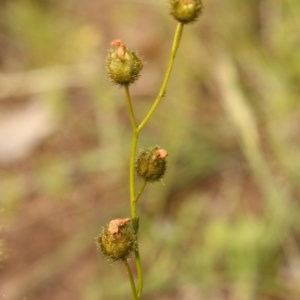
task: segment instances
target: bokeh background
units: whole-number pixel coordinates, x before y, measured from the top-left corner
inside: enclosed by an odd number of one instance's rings
[[[144,299],[217,300],[300,300],[300,218],[299,201],[300,149],[300,2],[296,0],[206,0],[203,15],[198,22],[186,27],[166,95],[157,111],[142,133],[139,148],[158,144],[169,151],[168,171],[163,182],[149,185],[139,203],[140,223],[140,246],[145,275]],[[129,216],[128,179],[128,166],[131,131],[123,90],[115,86],[106,78],[104,61],[111,39],[120,38],[130,47],[137,50],[146,62],[141,79],[131,88],[137,117],[141,120],[158,92],[167,62],[176,23],[169,14],[168,0],[88,0],[1,0],[0,5],[0,253],[0,299],[15,300],[98,300],[131,299],[130,288],[123,266],[109,263],[96,251],[94,239],[103,225],[113,218]]]

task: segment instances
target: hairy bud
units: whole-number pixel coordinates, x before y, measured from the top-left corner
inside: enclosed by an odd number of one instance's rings
[[[140,75],[140,71],[142,70],[143,64],[142,60],[139,58],[135,52],[130,50],[123,44],[121,40],[115,40],[111,42],[111,48],[109,51],[106,61],[106,67],[108,75],[112,81],[118,84],[123,85],[128,85],[134,82],[138,79]]]
[[[134,250],[137,246],[137,242],[136,235],[134,232],[129,218],[119,218],[110,221],[102,230],[101,234],[97,237],[96,241],[98,250],[100,250],[104,256],[108,258],[111,261],[125,260]]]
[[[136,161],[135,168],[137,173],[143,178],[147,181],[152,182],[158,181],[158,180],[162,179],[165,173],[167,165],[166,159],[168,155],[167,151],[156,146],[156,147],[144,150],[140,152]]]
[[[184,24],[190,23],[196,20],[201,13],[203,8],[203,5],[201,0],[172,0],[170,1],[171,9],[171,13],[177,21],[178,21]]]

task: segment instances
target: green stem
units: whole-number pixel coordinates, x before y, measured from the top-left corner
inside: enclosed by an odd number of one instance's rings
[[[143,184],[136,197],[135,194],[135,161],[137,149],[137,145],[139,136],[139,132],[137,131],[137,127],[136,123],[130,94],[128,86],[125,86],[125,90],[128,107],[131,121],[132,125],[132,139],[130,156],[129,175],[129,189],[131,209],[131,218],[133,227],[136,234],[137,234],[138,230],[137,202],[143,191],[146,185],[147,184]],[[137,289],[138,300],[141,295],[143,287],[143,274],[141,261],[139,251],[138,244],[136,250],[134,251],[138,282],[138,291]]]
[[[139,298],[137,293],[136,288],[134,281],[133,276],[131,269],[127,260],[125,260],[123,261],[127,272],[128,276],[131,286],[133,298],[133,300],[138,300]]]
[[[138,222],[139,222],[137,214],[137,201],[142,193],[146,185],[144,183],[136,197],[135,194],[135,168],[134,170],[138,136],[139,138],[139,133],[135,130],[133,130],[132,145],[131,149],[130,162],[130,168],[129,166],[130,171],[129,178],[130,192],[131,214],[131,218],[134,230],[137,235],[138,229]],[[137,242],[137,247],[135,251],[134,252],[135,256],[135,260],[137,272],[138,282],[138,300],[141,295],[143,287],[143,274],[141,261],[139,251],[138,244]]]
[[[135,259],[137,274],[138,280],[138,284],[137,291],[138,299],[140,298],[142,293],[143,287],[143,273],[141,261],[139,251],[138,245],[137,244],[137,249],[135,251]]]
[[[127,104],[129,112],[131,122],[133,130],[135,130],[137,126],[137,125],[134,112],[133,110],[131,98],[129,90],[129,86],[127,85],[125,85],[125,91]]]
[[[173,41],[172,49],[167,68],[162,84],[156,99],[143,120],[142,121],[137,128],[137,130],[139,133],[149,120],[153,114],[160,102],[165,93],[166,87],[168,83],[174,63],[174,62],[177,52],[181,39],[184,25],[183,24],[179,22],[176,29]]]
[[[147,184],[147,182],[145,179],[138,193],[135,198],[135,199],[136,204],[139,199],[145,188]]]
[[[137,218],[137,213],[135,199],[136,199],[135,192],[135,170],[134,168],[135,164],[135,160],[137,148],[137,145],[139,134],[136,129],[137,125],[134,112],[132,105],[131,97],[128,85],[125,86],[125,91],[128,109],[132,126],[132,139],[130,156],[129,171],[129,190],[131,206],[131,217],[133,222],[136,222]]]
[[[184,25],[182,23],[178,23],[175,33],[170,57],[164,78],[158,94],[154,102],[150,108],[148,112],[140,124],[138,126],[137,124],[133,108],[130,94],[128,86],[125,86],[125,91],[128,108],[131,122],[132,126],[132,138],[130,158],[129,175],[129,189],[131,208],[131,218],[133,225],[134,230],[137,235],[138,231],[138,222],[139,222],[137,214],[137,203],[147,184],[145,180],[136,196],[135,189],[135,161],[137,149],[139,134],[144,127],[147,123],[155,111],[165,93],[168,82],[170,77],[174,62],[181,39]],[[135,256],[135,260],[138,282],[136,291],[131,271],[127,261],[125,262],[126,268],[130,271],[129,276],[134,296],[137,300],[141,297],[142,292],[143,288],[143,273],[138,244],[137,242],[137,247],[134,252]]]
[[[129,176],[129,188],[131,207],[131,217],[133,221],[137,219],[137,214],[136,203],[135,198],[136,200],[135,191],[135,160],[137,148],[137,144],[139,135],[135,128],[133,131],[131,149],[130,157]]]
[[[131,218],[133,226],[133,228],[136,234],[138,233],[139,220],[137,214],[137,201],[140,196],[146,185],[144,184],[137,195],[136,197],[135,194],[135,168],[134,170],[138,136],[139,138],[139,133],[135,130],[133,130],[132,145],[131,149],[130,162],[130,168],[129,166],[130,171],[129,178],[130,192],[131,214]],[[137,247],[135,251],[134,250],[135,257],[135,261],[137,273],[138,283],[138,300],[141,295],[143,287],[143,274],[141,261],[139,251],[138,244],[137,242]]]

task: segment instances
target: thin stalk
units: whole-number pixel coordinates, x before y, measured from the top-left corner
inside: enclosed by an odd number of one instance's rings
[[[131,206],[131,217],[134,223],[137,218],[137,215],[135,199],[136,198],[135,193],[135,171],[134,169],[136,153],[137,149],[137,145],[139,134],[136,129],[137,125],[134,112],[132,105],[131,97],[128,84],[123,88],[125,88],[125,92],[127,103],[129,113],[132,126],[132,139],[130,156],[129,169],[129,190]]]
[[[127,260],[124,260],[124,265],[127,272],[131,287],[132,290],[133,300],[137,300],[139,299],[136,288],[133,276],[131,269]]]
[[[137,200],[140,196],[142,192],[142,191],[145,187],[145,183],[142,187],[142,188],[137,195],[136,197],[135,194],[135,169],[134,171],[136,152],[137,144],[139,133],[135,130],[133,130],[132,145],[130,159],[130,172],[129,176],[130,180],[130,192],[131,214],[131,218],[133,226],[134,232],[138,233],[139,220],[137,214]],[[134,250],[135,257],[135,261],[137,273],[138,285],[138,300],[141,295],[143,287],[143,273],[141,261],[139,251],[138,243],[137,242],[137,247],[135,251]]]
[[[135,232],[138,233],[137,203],[147,184],[145,180],[137,194],[135,192],[135,161],[139,136],[139,134],[151,117],[155,111],[165,93],[168,82],[170,77],[174,62],[181,39],[184,25],[182,23],[178,23],[176,29],[174,37],[170,56],[167,68],[159,91],[157,97],[144,118],[139,125],[137,125],[130,94],[128,86],[125,86],[125,92],[132,128],[132,137],[130,157],[129,176],[129,189],[131,208],[131,218]],[[143,288],[143,273],[139,250],[139,246],[137,242],[137,247],[134,252],[138,283],[137,281],[137,290],[134,283],[133,276],[127,261],[124,261],[128,273],[132,288],[134,299],[138,300],[141,296]]]
[[[129,188],[131,207],[131,216],[132,220],[133,220],[137,219],[137,214],[136,203],[135,198],[136,200],[135,191],[135,160],[137,148],[137,144],[139,135],[137,131],[133,129],[132,140],[130,157],[129,176]]]
[[[141,187],[140,188],[140,189],[135,198],[135,199],[136,204],[139,199],[145,188],[147,184],[147,182],[145,179]]]
[[[131,122],[133,130],[135,130],[137,126],[135,115],[133,110],[131,98],[130,94],[129,87],[128,85],[125,85],[125,92],[127,104],[129,112]]]
[[[139,136],[139,132],[137,131],[137,127],[135,119],[134,111],[133,111],[131,98],[128,86],[125,86],[125,90],[128,107],[131,121],[132,125],[132,139],[130,156],[129,175],[129,189],[131,209],[131,218],[134,230],[137,235],[138,229],[137,202],[143,191],[146,185],[147,184],[143,184],[136,197],[135,192],[135,160],[137,149],[137,145]],[[134,252],[135,256],[135,261],[137,273],[138,285],[137,296],[139,300],[142,292],[143,286],[143,273],[141,261],[139,251],[138,244],[137,242],[137,247]]]
[[[168,83],[174,63],[174,62],[177,52],[181,39],[184,25],[183,24],[179,22],[177,25],[173,41],[171,53],[166,71],[161,87],[157,96],[153,104],[144,118],[137,128],[137,130],[139,133],[149,120],[153,114],[160,102],[165,93],[166,87]]]
[[[141,261],[139,251],[138,245],[137,248],[135,251],[135,260],[137,273],[138,281],[137,291],[138,299],[140,298],[142,293],[143,287],[143,273]]]

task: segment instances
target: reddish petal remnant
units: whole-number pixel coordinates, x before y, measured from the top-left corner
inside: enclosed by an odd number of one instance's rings
[[[109,223],[108,227],[108,231],[113,235],[117,234],[118,233],[120,228],[130,221],[130,218],[116,218],[118,219],[111,220]]]
[[[119,58],[120,58],[124,57],[126,51],[126,47],[120,39],[116,39],[111,42],[111,46],[119,48],[117,50],[117,54]]]
[[[156,158],[166,158],[168,156],[168,152],[166,150],[162,149],[158,149],[155,153]]]
[[[112,41],[111,44],[112,47],[118,47],[124,44],[122,42],[120,39],[116,39]]]

